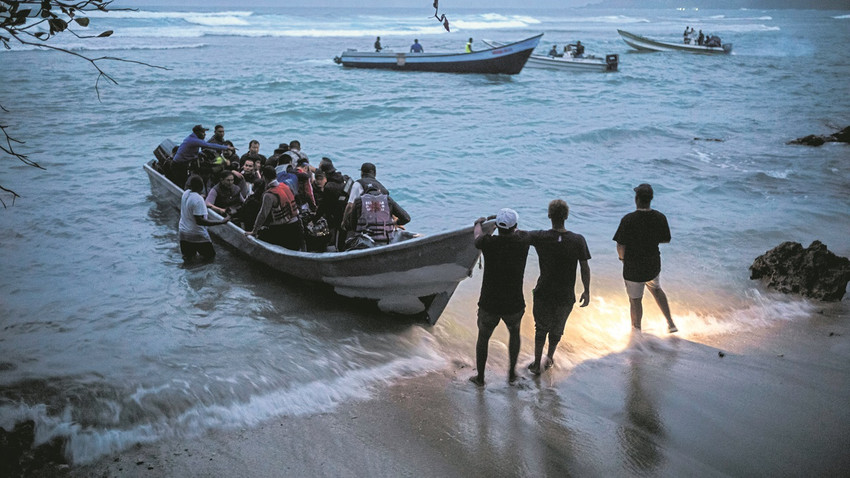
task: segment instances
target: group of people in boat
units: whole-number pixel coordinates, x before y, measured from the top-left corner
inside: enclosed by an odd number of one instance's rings
[[[559,52],[557,45],[552,45],[552,47],[546,56],[555,57],[565,57],[582,58],[584,57],[585,47],[580,40],[573,44],[568,44],[563,47],[563,52]]]
[[[337,170],[330,158],[324,157],[314,167],[298,140],[280,144],[268,158],[259,152],[260,144],[257,140],[250,140],[248,151],[240,157],[232,143],[224,138],[225,131],[222,125],[215,125],[213,138],[205,142],[207,128],[197,124],[188,137],[168,155],[159,155],[154,166],[171,181],[185,190],[181,201],[180,246],[185,260],[190,260],[197,255],[211,259],[215,254],[206,227],[232,222],[244,230],[246,235],[293,250],[312,252],[328,252],[362,248],[391,243],[410,236],[400,227],[410,221],[410,215],[391,198],[388,189],[376,179],[377,167],[372,163],[362,163],[359,179],[353,179]],[[216,211],[224,220],[212,221],[207,218],[208,210]]]
[[[705,35],[700,28],[696,40],[696,44],[700,46],[717,47],[721,47],[722,43],[720,37],[715,35]],[[683,35],[683,40],[684,44],[691,44],[693,35],[695,31],[692,27],[686,25]]]

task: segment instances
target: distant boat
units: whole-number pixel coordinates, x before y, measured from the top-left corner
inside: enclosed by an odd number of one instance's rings
[[[532,54],[529,58],[526,64],[529,67],[557,69],[563,69],[575,71],[613,72],[618,70],[618,55],[614,54],[607,55],[604,59],[591,56],[579,58],[565,55],[564,57],[555,57]],[[497,48],[504,45],[502,43],[488,40],[481,40],[484,44],[492,48]]]
[[[703,46],[695,44],[673,43],[655,40],[618,29],[618,32],[626,43],[637,50],[646,51],[683,51],[699,53],[718,54],[729,54],[732,50],[732,43],[723,44],[719,47],[715,47]]]
[[[403,71],[419,71],[492,74],[519,74],[543,34],[541,34],[521,41],[471,53],[417,53],[395,52],[362,52],[350,49],[343,52],[341,56],[334,58],[335,62],[346,67],[396,70]]]
[[[375,303],[381,311],[398,315],[420,317],[434,324],[443,312],[459,283],[471,275],[481,252],[474,246],[473,227],[469,226],[428,236],[421,236],[388,245],[352,251],[319,253],[294,251],[247,236],[244,230],[231,222],[225,225],[209,228],[209,233],[219,238],[244,255],[285,275],[313,283],[321,283],[331,287],[336,294],[346,297],[366,300]],[[144,163],[144,169],[149,176],[153,197],[157,201],[179,210],[183,191],[156,169],[157,159]],[[491,233],[496,227],[491,219],[482,225],[485,233]],[[174,144],[167,140],[159,149],[170,152]],[[211,210],[207,213],[212,220],[220,220],[221,216]]]

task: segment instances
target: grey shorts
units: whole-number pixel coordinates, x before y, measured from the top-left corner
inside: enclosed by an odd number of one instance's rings
[[[535,322],[535,332],[548,333],[559,336],[563,335],[565,325],[573,307],[573,303],[554,302],[539,299],[535,296],[535,301],[533,305],[533,314]]]
[[[626,286],[627,294],[630,299],[641,299],[643,296],[645,286],[650,289],[654,290],[661,289],[660,278],[660,274],[653,279],[645,282],[635,282],[627,280],[624,281]]]

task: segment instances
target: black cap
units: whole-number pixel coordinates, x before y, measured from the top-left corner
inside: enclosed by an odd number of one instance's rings
[[[634,188],[637,198],[644,200],[649,200],[653,199],[654,195],[653,189],[651,185],[646,183],[643,183]]]
[[[209,130],[208,128],[204,128],[202,125],[198,124],[193,127],[192,131],[197,134],[201,132],[204,132]]]

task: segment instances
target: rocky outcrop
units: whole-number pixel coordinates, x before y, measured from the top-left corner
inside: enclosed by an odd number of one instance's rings
[[[66,461],[63,455],[63,440],[56,438],[46,443],[34,447],[35,435],[35,423],[31,420],[16,424],[13,430],[8,432],[0,427],[0,476],[8,477],[17,476],[58,476],[67,466]]]
[[[797,293],[807,297],[827,301],[840,301],[844,296],[850,276],[850,259],[838,256],[829,251],[826,245],[815,240],[806,250],[797,242],[785,242],[755,259],[750,267],[751,279],[761,279],[770,287],[783,293]]]
[[[811,146],[820,146],[827,142],[842,142],[846,143],[850,142],[850,125],[842,130],[831,135],[810,135],[789,141],[787,144],[797,144]]]

